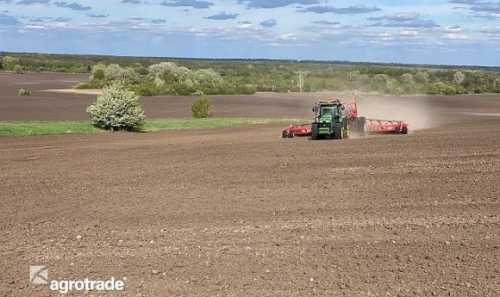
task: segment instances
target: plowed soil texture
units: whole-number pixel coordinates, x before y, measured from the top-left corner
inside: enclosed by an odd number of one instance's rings
[[[500,296],[500,100],[500,96],[386,97],[363,101],[367,111],[375,114],[389,104],[393,117],[410,117],[414,128],[409,135],[372,136],[338,141],[312,141],[305,138],[280,139],[282,126],[273,125],[205,130],[168,131],[153,133],[124,133],[0,138],[0,296],[60,296],[46,286],[30,284],[29,265],[48,265],[48,280],[105,280],[112,277],[124,280],[125,290],[118,292],[71,292],[72,296],[439,296]],[[85,119],[84,106],[94,99],[90,96],[47,93],[35,90],[64,87],[82,78],[67,75],[47,74],[16,76],[1,74],[2,87],[0,119],[4,120],[67,119]],[[253,96],[226,96],[213,99],[220,115],[285,116],[308,116],[314,96],[257,94]],[[184,97],[143,98],[146,111],[151,117],[182,116],[189,100]],[[31,82],[35,93],[30,97],[17,97],[12,86],[16,81]]]

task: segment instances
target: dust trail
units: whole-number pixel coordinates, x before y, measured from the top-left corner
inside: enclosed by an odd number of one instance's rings
[[[419,130],[434,127],[438,125],[437,117],[434,109],[430,107],[427,97],[421,96],[404,96],[400,97],[390,96],[362,96],[357,98],[358,106],[358,112],[360,116],[364,116],[371,119],[390,120],[399,120],[407,122],[411,131]]]
[[[500,113],[488,113],[470,112],[457,112],[454,114],[470,115],[474,116],[489,117],[500,117]]]

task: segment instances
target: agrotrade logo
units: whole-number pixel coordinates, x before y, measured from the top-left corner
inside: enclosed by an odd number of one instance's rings
[[[57,292],[64,294],[75,291],[123,291],[125,288],[125,284],[126,278],[120,279],[115,279],[114,277],[104,280],[89,280],[88,278],[77,280],[49,280],[48,266],[44,265],[32,265],[30,267],[29,280],[30,284],[37,285],[47,285],[50,291],[59,291]]]
[[[30,266],[30,283],[32,284],[39,285],[43,285],[48,284],[48,266],[43,265],[41,266]]]

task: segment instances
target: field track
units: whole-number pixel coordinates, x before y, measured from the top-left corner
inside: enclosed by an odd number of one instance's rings
[[[127,277],[125,296],[464,296],[498,297],[500,290],[500,118],[500,96],[458,96],[454,97],[400,98],[376,99],[395,103],[394,116],[409,116],[416,127],[419,114],[427,123],[410,135],[371,137],[341,141],[310,141],[306,139],[279,139],[281,126],[245,127],[234,129],[175,131],[141,134],[125,133],[14,138],[0,138],[0,268],[0,296],[49,296],[48,288],[28,286],[28,266],[39,264],[49,264],[50,278],[69,279]],[[55,119],[79,120],[87,118],[81,109],[93,100],[91,96],[39,93],[33,83],[34,96],[17,98],[12,82],[22,79],[24,83],[36,82],[44,75],[9,76],[1,73],[0,120]],[[214,99],[219,115],[308,117],[313,96],[258,95]],[[174,97],[144,98],[146,111],[150,117],[185,116],[186,98]],[[75,76],[51,75],[40,88],[64,88]],[[376,114],[377,110],[366,101],[367,112]]]

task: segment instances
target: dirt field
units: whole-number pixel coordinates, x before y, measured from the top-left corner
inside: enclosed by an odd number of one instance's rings
[[[0,138],[0,267],[0,296],[55,296],[45,286],[28,285],[28,265],[48,265],[50,279],[100,279],[126,277],[126,291],[108,296],[486,296],[497,297],[500,292],[500,96],[461,96],[453,97],[382,99],[394,103],[393,116],[409,116],[415,122],[419,112],[429,128],[404,136],[386,136],[334,141],[310,141],[306,139],[280,139],[280,126],[138,134],[117,133],[84,136],[76,135],[20,138]],[[82,95],[44,94],[21,99],[7,89],[0,96],[2,119],[24,119],[30,115],[46,119],[76,119],[75,101],[90,99]],[[217,107],[229,115],[241,114],[295,116],[308,113],[310,98],[280,96],[276,101],[251,97],[223,97]],[[180,99],[151,98],[144,101],[150,111],[165,105],[165,116],[184,103]],[[366,101],[367,111],[378,114]]]

